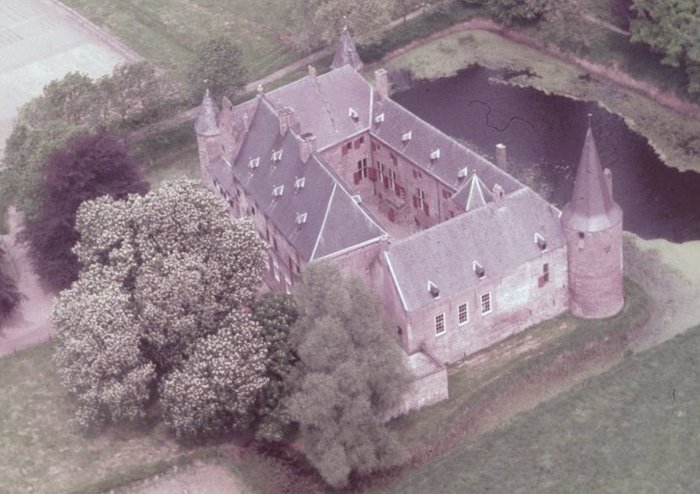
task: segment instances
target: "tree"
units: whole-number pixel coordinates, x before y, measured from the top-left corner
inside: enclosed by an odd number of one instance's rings
[[[354,35],[357,41],[364,43],[370,43],[377,40],[385,27],[391,19],[392,3],[381,0],[310,0],[299,4],[297,12],[298,24],[305,27],[305,31],[312,45],[320,40],[329,45],[333,45],[337,42],[342,28],[346,25]]]
[[[254,299],[263,266],[262,242],[247,220],[231,220],[225,203],[193,180],[179,180],[165,184],[144,196],[130,195],[125,202],[104,196],[82,204],[75,219],[80,240],[73,249],[82,267],[78,281],[60,295],[54,315],[59,332],[59,343],[55,359],[61,371],[62,383],[76,399],[80,422],[87,428],[142,417],[148,405],[159,402],[166,420],[181,437],[199,433],[211,434],[243,426],[255,418],[251,405],[267,382],[264,360],[266,346],[260,325],[250,322],[249,310]],[[109,352],[111,367],[92,369],[90,359],[99,359],[103,352]],[[127,412],[110,415],[102,412],[116,397],[125,397],[116,404]],[[211,379],[211,386],[196,397],[191,383]]]
[[[194,353],[181,366],[166,377],[161,394],[161,405],[165,413],[165,421],[179,437],[200,437],[249,428],[256,415],[255,408],[257,397],[268,381],[266,374],[266,346],[261,334],[263,329],[246,314],[234,314],[223,322],[219,331],[197,342],[194,346]]]
[[[483,4],[487,6],[491,14],[498,20],[507,24],[530,23],[538,21],[550,8],[556,8],[558,3],[547,0],[462,0],[468,4]]]
[[[95,81],[84,74],[73,72],[45,86],[41,95],[28,102],[20,108],[13,130],[7,140],[0,175],[0,218],[4,218],[8,207],[14,203],[29,221],[36,215],[41,201],[40,186],[42,178],[42,167],[52,152],[61,147],[76,134],[93,132],[102,127],[112,132],[127,130],[153,119],[175,103],[177,96],[175,89],[166,78],[159,76],[153,67],[145,62],[135,64],[116,66],[112,74]]]
[[[262,327],[267,349],[266,361],[268,382],[259,395],[256,409],[260,421],[256,434],[259,439],[270,441],[281,441],[287,428],[291,421],[281,404],[282,400],[289,394],[290,377],[297,359],[291,347],[289,340],[289,333],[299,314],[296,304],[291,296],[285,294],[267,293],[260,298],[253,306],[253,317]]]
[[[187,75],[193,95],[200,98],[207,88],[217,97],[233,94],[245,84],[246,70],[242,60],[242,50],[227,36],[220,36],[200,43],[194,48],[194,56],[188,68]]]
[[[289,414],[299,425],[303,450],[309,460],[329,484],[335,487],[346,486],[351,472],[367,473],[401,463],[406,456],[397,439],[381,422],[383,416],[398,403],[407,388],[409,380],[399,346],[382,330],[382,318],[373,296],[359,279],[344,281],[336,269],[323,265],[307,268],[299,292],[301,316],[292,329],[291,338],[299,359],[294,389],[287,403]]]
[[[631,41],[647,44],[655,51],[663,55],[662,63],[685,70],[688,78],[688,92],[693,93],[700,93],[700,5],[695,0],[634,0],[632,7],[634,14],[630,24]]]
[[[1,245],[0,248],[0,325],[10,317],[20,302],[21,295],[14,281],[7,273],[5,268],[6,260],[6,254]]]
[[[81,134],[74,137],[62,148],[53,152],[43,167],[43,181],[41,185],[42,202],[35,218],[28,220],[21,237],[28,243],[28,252],[37,273],[51,287],[58,290],[68,287],[77,277],[80,265],[72,249],[78,239],[78,235],[74,228],[76,211],[82,202],[107,194],[116,199],[121,199],[132,193],[145,193],[149,185],[143,181],[141,171],[129,156],[125,145],[114,136],[103,132],[92,134]]]

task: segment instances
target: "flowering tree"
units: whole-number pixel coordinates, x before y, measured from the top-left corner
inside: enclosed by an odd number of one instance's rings
[[[224,203],[193,180],[169,182],[144,196],[132,195],[125,202],[103,197],[84,203],[77,214],[76,228],[81,237],[74,251],[82,266],[78,281],[60,296],[54,316],[59,332],[59,346],[56,357],[64,386],[75,396],[79,405],[78,416],[83,426],[100,425],[141,416],[150,403],[161,399],[166,418],[179,435],[191,435],[195,432],[213,432],[223,426],[222,417],[232,418],[234,426],[248,423],[245,414],[251,414],[250,395],[265,386],[265,342],[259,325],[250,323],[247,314],[259,284],[263,264],[262,243],[248,221],[231,221]],[[205,376],[216,377],[208,391],[201,389],[199,405],[188,409],[192,383],[201,381]],[[116,378],[126,411],[110,415],[99,411],[114,405],[115,392],[111,384]],[[88,364],[105,352],[113,360],[112,367],[95,367]],[[133,374],[141,379],[126,379]]]

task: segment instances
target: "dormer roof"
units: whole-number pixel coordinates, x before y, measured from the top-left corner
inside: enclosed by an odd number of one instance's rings
[[[209,89],[206,89],[200,109],[200,112],[195,122],[195,130],[198,135],[207,136],[215,136],[220,134],[220,133],[217,123],[217,114],[215,105],[210,93]]]
[[[330,67],[332,69],[336,69],[348,64],[359,73],[362,69],[364,64],[360,58],[354,41],[346,25],[341,29],[341,34],[338,42],[337,42],[333,60]]]
[[[480,178],[477,173],[473,173],[466,183],[454,194],[452,198],[455,203],[466,211],[470,211],[484,205],[488,202],[492,201],[493,197],[492,193]]]
[[[571,199],[563,209],[562,221],[565,226],[574,230],[590,232],[603,230],[615,225],[622,221],[622,209],[613,201],[611,189],[604,174],[590,124],[589,124],[581,154]]]

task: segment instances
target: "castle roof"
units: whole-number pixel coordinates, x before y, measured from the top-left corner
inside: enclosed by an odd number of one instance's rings
[[[466,211],[469,211],[484,205],[493,199],[493,195],[476,173],[473,173],[466,183],[452,196],[453,201]]]
[[[589,124],[581,154],[571,200],[564,206],[562,221],[565,226],[574,230],[589,232],[604,230],[622,221],[622,210],[614,201],[601,164],[591,127]]]
[[[200,112],[195,122],[195,130],[197,134],[205,136],[214,136],[219,135],[220,132],[218,128],[215,104],[211,96],[208,88],[207,88],[202,102]]]
[[[336,69],[348,65],[358,72],[362,71],[363,63],[358,54],[355,43],[346,25],[341,29],[341,34],[338,42],[337,42],[333,60],[330,67],[332,69]]]
[[[244,187],[255,205],[296,250],[304,261],[308,262],[332,255],[348,248],[380,239],[386,235],[374,219],[352,196],[339,179],[315,152],[305,163],[301,158],[299,148],[299,135],[292,129],[280,135],[278,115],[272,105],[263,97],[251,122],[249,132],[232,166],[222,159],[215,160],[212,167],[212,176],[232,198],[236,193],[233,177]]]
[[[484,268],[485,278],[498,277],[508,274],[524,263],[537,258],[543,252],[536,240],[536,233],[545,240],[547,250],[555,250],[565,245],[566,241],[560,225],[560,212],[529,188],[523,188],[507,196],[501,203],[490,202],[486,207],[477,208],[392,244],[385,254],[393,280],[405,309],[409,311],[431,304],[436,300],[427,288],[429,281],[439,289],[440,297],[449,297],[471,286],[477,285],[482,280],[475,271],[475,263]]]

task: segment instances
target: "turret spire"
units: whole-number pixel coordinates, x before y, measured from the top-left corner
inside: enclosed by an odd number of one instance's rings
[[[334,57],[330,67],[332,69],[336,69],[348,64],[353,67],[356,71],[360,72],[363,67],[363,63],[358,54],[355,43],[348,29],[347,24],[342,27],[339,40],[336,46]]]
[[[195,124],[195,130],[197,134],[204,136],[214,136],[220,134],[217,123],[217,118],[215,105],[208,88],[207,88],[202,101],[200,113],[197,118]]]
[[[573,229],[583,231],[598,231],[616,224],[621,220],[622,212],[619,206],[613,201],[611,189],[603,171],[593,134],[589,115],[588,127],[580,159],[570,202],[565,206],[562,221]]]

